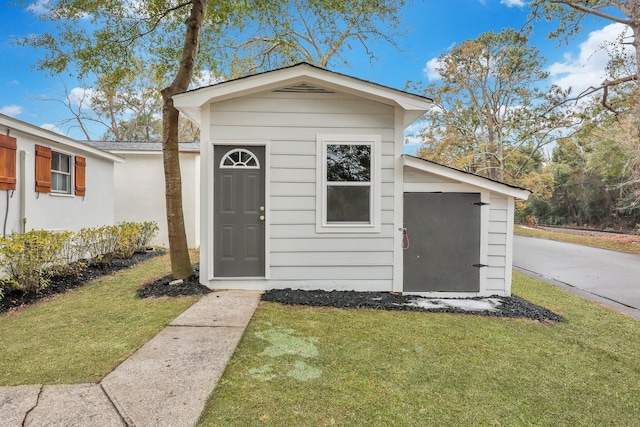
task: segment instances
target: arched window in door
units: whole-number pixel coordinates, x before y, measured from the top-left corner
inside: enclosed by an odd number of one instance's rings
[[[256,169],[260,169],[260,163],[256,156],[249,150],[242,148],[237,148],[229,151],[222,157],[220,164],[221,169],[239,168]]]

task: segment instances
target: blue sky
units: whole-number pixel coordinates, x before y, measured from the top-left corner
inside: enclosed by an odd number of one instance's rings
[[[379,60],[372,63],[361,53],[356,51],[349,55],[350,66],[334,70],[402,90],[408,80],[428,82],[434,79],[433,66],[435,59],[454,44],[474,38],[484,32],[492,30],[497,32],[506,27],[520,28],[530,12],[525,0],[415,0],[403,11],[402,28],[408,34],[397,41],[402,51],[398,52],[387,46],[374,47]],[[65,92],[80,91],[79,83],[72,75],[50,76],[33,68],[33,63],[45,53],[26,47],[13,47],[10,40],[11,36],[21,36],[32,33],[41,33],[49,29],[48,24],[39,22],[36,16],[20,6],[9,6],[4,2],[0,9],[0,112],[32,124],[67,133],[72,137],[82,139],[83,135],[60,126],[61,121],[70,115],[66,109],[52,99],[65,100]],[[546,59],[552,82],[578,90],[600,83],[605,76],[606,53],[597,49],[604,40],[613,40],[623,28],[602,20],[588,19],[585,23],[585,31],[566,45],[558,46],[556,41],[547,39],[548,32],[555,27],[555,23],[536,22],[531,44],[538,48]],[[94,138],[100,138],[102,131],[97,130]]]

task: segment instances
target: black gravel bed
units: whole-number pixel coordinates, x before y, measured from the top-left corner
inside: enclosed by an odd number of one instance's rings
[[[525,318],[541,322],[560,322],[565,321],[563,317],[545,308],[529,302],[517,296],[506,297],[502,296],[494,296],[489,298],[499,299],[502,303],[493,311],[486,310],[480,311],[467,310],[455,307],[437,308],[426,308],[408,304],[417,299],[444,299],[442,298],[426,298],[413,295],[402,295],[385,292],[328,291],[318,290],[307,291],[303,290],[281,289],[265,291],[262,296],[262,301],[276,302],[289,305],[301,305],[344,308],[362,308],[386,310],[440,312],[512,318]],[[482,300],[486,298],[469,298],[475,300]]]
[[[173,280],[170,275],[164,277],[146,284],[137,290],[137,295],[142,298],[146,298],[153,297],[157,298],[164,297],[174,297],[196,295],[203,295],[212,291],[209,288],[199,283],[199,264],[194,264],[195,274],[179,283],[175,284],[170,284]]]
[[[115,258],[107,262],[100,262],[85,260],[79,261],[73,264],[71,270],[74,274],[51,276],[49,285],[46,288],[36,292],[25,293],[18,290],[5,291],[5,295],[0,300],[0,313],[28,305],[47,297],[63,293],[67,291],[81,286],[96,278],[111,274],[157,256],[164,254],[165,250],[150,250],[143,252],[135,253],[132,257],[124,259],[122,258]]]

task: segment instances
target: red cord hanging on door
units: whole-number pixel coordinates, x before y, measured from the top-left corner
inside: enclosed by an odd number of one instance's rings
[[[406,228],[402,228],[402,235],[401,246],[403,250],[405,250],[409,249],[410,245],[410,241],[407,229]]]

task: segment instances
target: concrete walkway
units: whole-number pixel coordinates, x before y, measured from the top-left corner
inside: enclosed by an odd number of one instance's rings
[[[544,239],[515,235],[513,263],[515,269],[583,297],[612,308],[640,320],[640,255]]]
[[[209,396],[216,386],[223,372],[259,302],[260,291],[218,291],[207,295],[179,316],[173,322],[97,384],[49,385],[31,385],[12,387],[0,387],[0,424],[4,427],[23,426],[100,427],[104,426],[131,427],[178,427],[195,425],[201,414]]]

